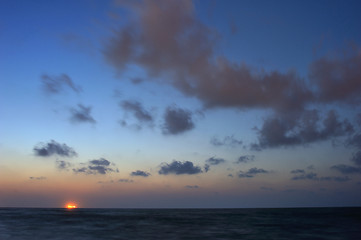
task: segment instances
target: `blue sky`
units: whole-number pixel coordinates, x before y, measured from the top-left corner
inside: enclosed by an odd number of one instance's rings
[[[361,113],[360,109],[361,93],[361,20],[359,14],[361,4],[357,1],[77,1],[1,1],[0,14],[0,206],[58,207],[71,200],[84,207],[279,207],[302,206],[359,206],[361,202]]]

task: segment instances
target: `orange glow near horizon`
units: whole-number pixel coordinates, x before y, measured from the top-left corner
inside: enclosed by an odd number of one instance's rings
[[[77,205],[73,203],[68,203],[67,205],[66,203],[66,208],[69,209],[73,209],[77,208]]]

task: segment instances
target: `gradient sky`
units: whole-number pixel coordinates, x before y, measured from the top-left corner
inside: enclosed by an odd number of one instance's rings
[[[361,206],[361,1],[355,1],[77,1],[25,1],[1,0],[0,8],[0,207],[62,207],[68,201],[76,202],[81,207],[267,207],[332,206]]]

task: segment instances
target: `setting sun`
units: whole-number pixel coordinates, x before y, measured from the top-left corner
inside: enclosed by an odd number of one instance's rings
[[[77,208],[77,205],[72,203],[68,203],[66,206],[67,209],[73,209]]]

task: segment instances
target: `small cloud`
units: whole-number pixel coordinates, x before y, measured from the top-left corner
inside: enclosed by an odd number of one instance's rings
[[[213,137],[210,141],[211,144],[215,146],[224,146],[235,147],[240,146],[244,143],[240,140],[235,139],[233,135],[231,136],[226,136],[221,140],[215,137]]]
[[[269,171],[259,168],[258,168],[255,167],[250,169],[246,172],[240,171],[238,175],[239,178],[253,178],[255,175],[260,174],[264,174],[269,173]]]
[[[101,159],[93,160],[89,161],[87,165],[89,165],[87,167],[73,168],[73,172],[77,173],[94,174],[104,174],[102,175],[112,172],[119,172],[119,170],[111,167],[110,168],[111,162],[103,158],[99,158]]]
[[[63,74],[59,76],[50,76],[45,74],[41,76],[42,81],[45,92],[53,94],[57,94],[65,90],[65,88],[69,88],[75,92],[78,93],[82,91],[81,87],[80,86],[76,86],[68,75],[64,74]]]
[[[305,173],[295,176],[290,179],[295,180],[303,180],[307,179],[312,180],[319,180],[319,178],[318,178],[316,173],[311,172],[309,173]]]
[[[65,144],[61,144],[53,140],[49,141],[51,142],[45,144],[43,143],[39,143],[38,146],[34,147],[33,150],[34,151],[36,156],[47,157],[49,157],[53,155],[58,155],[64,157],[72,157],[77,156],[77,154],[74,149],[70,147]]]
[[[61,160],[57,160],[56,163],[56,167],[60,170],[68,170],[70,168],[71,164],[72,163]]]
[[[195,174],[202,173],[202,171],[200,167],[198,166],[194,166],[192,162],[188,161],[182,162],[174,160],[173,162],[169,164],[167,163],[163,163],[160,170],[157,172],[162,175],[175,174],[175,175],[188,174],[190,175]]]
[[[118,182],[125,183],[130,183],[135,182],[133,180],[129,179],[119,179]]]
[[[226,161],[222,158],[218,158],[212,157],[206,160],[206,162],[207,164],[212,165],[218,165],[225,162]]]
[[[47,178],[42,176],[40,177],[29,177],[30,180],[46,180]]]
[[[142,78],[136,77],[135,78],[131,78],[130,81],[134,84],[136,85],[142,83],[144,80]]]
[[[144,171],[138,170],[134,171],[129,175],[134,176],[138,176],[147,177],[151,175],[150,173]]]
[[[254,161],[255,157],[254,155],[243,155],[242,157],[241,155],[235,163],[246,163]]]
[[[197,185],[186,185],[185,188],[192,189],[197,189],[200,187]]]
[[[70,109],[71,115],[70,121],[74,123],[87,123],[85,122],[94,123],[92,124],[96,123],[95,119],[91,116],[91,113],[92,107],[87,107],[81,104],[78,104],[78,108],[76,109],[74,108]]]
[[[190,130],[194,128],[194,124],[192,120],[192,114],[190,111],[176,107],[175,106],[173,107],[168,107],[166,110],[164,117],[163,134],[167,134],[174,135],[182,133]]]
[[[228,177],[232,177],[233,178],[234,177],[233,174],[228,174]]]
[[[300,174],[298,173],[304,174],[305,172],[305,170],[301,169],[297,169],[293,170],[289,173],[296,174]]]
[[[209,164],[205,164],[204,167],[204,171],[207,172],[210,170],[210,165]]]
[[[141,129],[141,124],[147,123],[150,124],[151,127],[153,122],[153,117],[148,111],[144,109],[140,102],[136,101],[131,101],[125,100],[127,101],[122,101],[119,105],[124,111],[129,112],[131,113],[138,122],[138,123],[140,123],[135,125],[137,129],[137,130]],[[121,119],[121,124],[123,127],[127,127],[128,126],[127,122],[123,119],[122,121]]]

